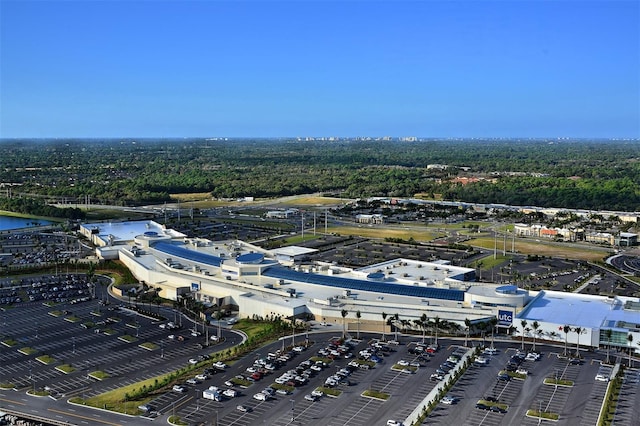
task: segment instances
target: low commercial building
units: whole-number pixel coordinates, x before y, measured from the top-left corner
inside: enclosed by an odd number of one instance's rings
[[[437,318],[458,324],[462,330],[466,320],[476,323],[497,318],[501,330],[523,330],[526,336],[573,344],[591,347],[602,346],[604,342],[623,347],[630,333],[636,343],[640,338],[640,299],[620,297],[612,299],[606,297],[549,291],[534,292],[509,285],[479,283],[475,281],[475,270],[451,265],[444,261],[428,262],[399,258],[357,269],[321,262],[297,262],[294,247],[288,254],[280,249],[272,251],[264,250],[241,241],[214,242],[199,238],[173,237],[171,232],[156,233],[145,230],[126,245],[118,245],[118,256],[137,279],[156,289],[162,297],[175,300],[186,296],[214,306],[235,306],[241,317],[262,317],[309,318],[341,324],[343,309],[348,313],[345,322],[354,330],[356,322],[361,329],[384,330],[384,317],[398,318],[397,323],[411,324],[425,315],[432,320]],[[580,332],[561,333],[565,326]],[[536,321],[538,329],[531,328]],[[356,312],[361,314],[356,321]]]

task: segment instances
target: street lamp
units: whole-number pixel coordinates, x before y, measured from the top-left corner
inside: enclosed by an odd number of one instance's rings
[[[73,348],[73,349],[72,353],[75,354],[76,352],[75,340],[75,336],[72,336]]]
[[[195,391],[196,397],[195,395],[196,403],[196,411],[200,410],[199,409],[199,400],[198,395],[199,397],[199,393],[198,389],[195,389]]]
[[[541,410],[542,400],[539,400],[539,418],[538,425],[540,425],[541,424],[542,412]]]
[[[293,399],[291,399],[291,420],[292,422],[295,421],[294,408],[295,404],[295,400]]]

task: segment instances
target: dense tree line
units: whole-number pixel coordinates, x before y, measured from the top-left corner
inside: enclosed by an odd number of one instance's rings
[[[85,213],[81,209],[75,208],[59,208],[46,204],[43,199],[21,198],[10,198],[0,197],[0,210],[10,211],[20,213],[38,216],[70,219],[71,220],[82,219],[85,217]]]
[[[409,197],[419,193],[451,200],[592,209],[640,210],[640,147],[637,141],[543,140],[425,140],[414,142],[363,140],[321,141],[300,141],[289,139],[251,140],[224,140],[183,139],[179,140],[5,140],[0,143],[0,182],[20,184],[11,188],[15,192],[68,197],[81,203],[87,195],[93,200],[115,204],[158,203],[171,200],[170,194],[208,192],[214,197],[231,198],[245,196],[272,197],[314,192],[339,193],[349,197],[389,196]],[[462,185],[451,181],[456,175],[489,178],[493,180]],[[427,168],[427,164],[447,164],[447,169]]]

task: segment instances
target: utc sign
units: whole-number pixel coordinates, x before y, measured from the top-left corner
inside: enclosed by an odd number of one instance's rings
[[[513,321],[513,313],[510,311],[499,310],[498,313],[498,319],[499,325],[511,325]]]

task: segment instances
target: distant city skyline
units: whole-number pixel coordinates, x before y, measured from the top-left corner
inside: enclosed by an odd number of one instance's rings
[[[324,137],[513,138],[640,138],[640,3],[634,0],[582,1],[427,1],[270,1],[102,1],[92,0],[64,1],[0,0],[0,138]]]

